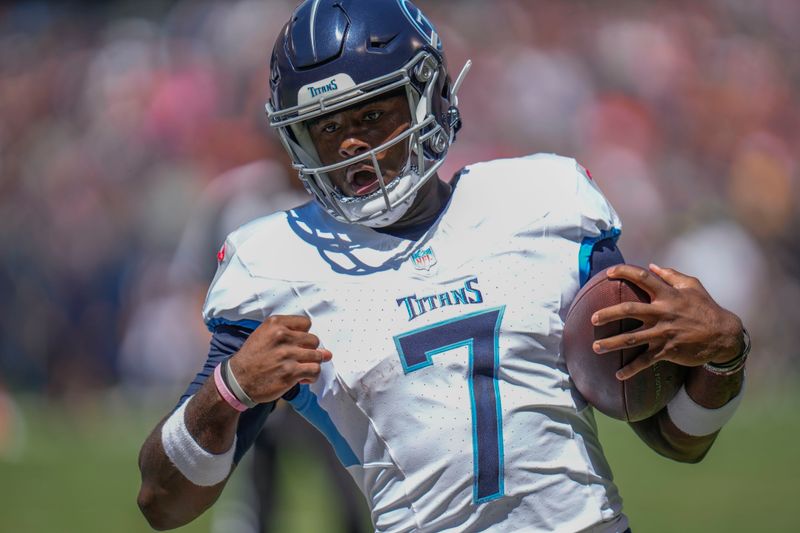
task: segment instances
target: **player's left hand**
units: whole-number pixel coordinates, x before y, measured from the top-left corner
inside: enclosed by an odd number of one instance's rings
[[[739,354],[742,341],[742,322],[736,315],[718,305],[709,294],[698,279],[683,274],[673,269],[667,269],[651,264],[648,270],[632,265],[616,265],[607,271],[609,278],[625,279],[633,283],[649,294],[650,304],[627,302],[599,310],[592,317],[592,323],[597,326],[625,318],[632,318],[640,321],[644,324],[636,330],[597,341],[593,345],[594,351],[600,354],[624,348],[647,345],[647,350],[634,360],[617,372],[617,377],[623,381],[661,360],[667,360],[681,365],[693,367],[710,362],[721,363],[729,361]]]

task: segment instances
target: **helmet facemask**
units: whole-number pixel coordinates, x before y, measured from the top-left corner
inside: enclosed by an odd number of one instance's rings
[[[443,162],[449,145],[453,142],[458,125],[454,98],[444,69],[438,58],[429,52],[423,50],[399,70],[357,85],[345,74],[331,77],[333,89],[317,95],[312,100],[288,109],[276,110],[271,102],[266,105],[270,124],[278,130],[282,142],[289,153],[303,183],[332,217],[343,222],[363,224],[374,228],[391,225],[401,218],[412,204],[417,192],[423,184],[434,176]],[[399,134],[377,146],[335,164],[323,165],[312,141],[307,125],[309,121],[372,99],[386,96],[399,91],[404,94],[409,106],[410,126]],[[377,177],[378,189],[363,196],[347,196],[334,185],[329,174],[357,164],[371,165]],[[379,159],[381,153],[401,143],[406,143],[406,162],[392,181],[386,179],[387,168],[382,169]]]

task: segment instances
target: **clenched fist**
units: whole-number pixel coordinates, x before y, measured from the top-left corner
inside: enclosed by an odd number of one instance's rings
[[[298,383],[312,383],[317,380],[321,370],[321,364],[332,359],[332,352],[319,348],[320,339],[310,332],[311,320],[303,316],[286,316],[276,315],[268,318],[254,331],[236,354],[230,358],[231,369],[243,390],[256,402],[263,403],[276,400]]]

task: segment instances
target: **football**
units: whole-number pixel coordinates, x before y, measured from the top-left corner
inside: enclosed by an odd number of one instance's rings
[[[626,319],[595,327],[591,322],[591,315],[598,310],[628,301],[650,303],[648,294],[627,280],[609,279],[605,270],[591,278],[577,294],[568,312],[563,331],[562,350],[570,376],[577,389],[589,403],[603,413],[615,419],[633,422],[645,419],[660,411],[678,391],[684,380],[686,368],[667,361],[661,361],[624,381],[618,380],[614,373],[646,350],[646,345],[599,354],[593,352],[592,345],[595,340],[611,337],[638,328],[642,323],[634,319]]]

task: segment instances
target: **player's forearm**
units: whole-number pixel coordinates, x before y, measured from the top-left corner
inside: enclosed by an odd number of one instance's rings
[[[230,449],[234,441],[239,416],[239,412],[232,408],[221,396],[217,390],[213,379],[208,379],[188,402],[185,420],[188,429],[198,444],[211,453],[222,453]]]
[[[635,432],[653,449],[660,454],[672,459],[683,462],[698,462],[703,459],[711,447],[720,430],[701,436],[691,435],[678,428],[670,417],[669,409],[665,408],[649,419],[631,424]],[[730,376],[716,375],[699,366],[689,371],[685,384],[686,392],[695,403],[708,409],[718,409],[723,407],[741,392],[744,374],[743,369]]]
[[[631,426],[635,432],[649,447],[664,457],[680,462],[695,463],[700,461],[708,451],[716,438],[718,431],[703,437],[688,436],[677,429],[669,418],[666,407],[662,411],[647,419],[637,422],[630,422]]]
[[[698,404],[709,409],[716,409],[725,405],[740,393],[745,375],[743,369],[729,376],[719,375],[710,372],[701,366],[689,370],[684,385],[689,396]]]
[[[137,504],[152,527],[159,530],[170,529],[186,524],[201,514],[215,502],[225,485],[225,480],[213,486],[200,486],[191,482],[177,469],[165,452],[162,443],[163,419],[149,436],[140,451],[139,464],[142,480]],[[199,445],[210,453],[223,453],[233,445],[238,413],[222,402],[211,380],[200,389],[187,406],[185,416],[186,426]]]
[[[194,484],[185,478],[170,461],[163,449],[160,436],[162,424],[159,424],[142,447],[139,458],[139,465],[142,479],[137,501],[139,508],[151,526],[158,530],[172,529],[189,523],[202,513],[215,502],[224,487],[224,483],[211,487],[202,487]]]

